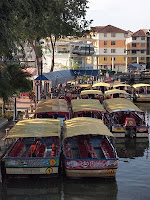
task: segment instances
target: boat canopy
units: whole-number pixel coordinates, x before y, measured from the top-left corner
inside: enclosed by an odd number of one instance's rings
[[[117,112],[125,111],[129,111],[144,112],[138,108],[134,103],[127,99],[123,98],[114,98],[112,99],[108,99],[103,102],[104,104],[105,109],[110,113]]]
[[[102,120],[93,118],[85,117],[79,117],[77,118],[73,118],[64,122],[64,131],[63,133],[64,139],[68,137],[71,137],[79,135],[88,135],[88,134],[112,136],[113,138],[113,135],[109,130],[104,124]]]
[[[120,87],[131,87],[129,84],[117,83],[113,85],[113,88]]]
[[[146,87],[150,87],[150,84],[146,84],[142,83],[140,84],[136,84],[132,85],[133,88]]]
[[[90,94],[99,95],[103,95],[102,91],[98,90],[84,90],[82,91],[81,91],[80,95],[86,95]]]
[[[16,123],[16,124],[10,131],[7,137],[6,138],[20,138],[27,137],[43,137],[56,136],[60,137],[61,131],[61,121],[57,119],[41,119],[35,118],[37,119],[32,119],[22,120]]]
[[[71,100],[72,109],[73,113],[85,111],[93,111],[102,112],[106,112],[106,111],[103,106],[104,105],[100,104],[99,100],[95,99],[75,99]]]
[[[111,87],[111,84],[103,82],[98,82],[100,83],[96,83],[91,86],[93,87],[97,87],[102,86],[107,87]]]
[[[105,91],[105,96],[118,93],[119,94],[124,94],[128,95],[130,94],[125,91],[126,90],[113,89],[111,90]]]
[[[91,85],[89,84],[78,84],[74,85],[71,85],[71,87],[75,87],[84,88],[91,88]]]
[[[69,113],[68,105],[67,104],[66,100],[62,99],[50,99],[48,100],[43,100],[39,101],[38,105],[37,103],[37,107],[35,113],[35,114],[40,113],[55,112],[60,113],[58,112]]]

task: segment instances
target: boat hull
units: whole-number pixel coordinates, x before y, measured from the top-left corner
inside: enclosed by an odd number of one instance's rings
[[[66,175],[71,178],[75,178],[90,177],[98,177],[111,178],[115,178],[116,174],[116,169],[107,169],[99,170],[101,169],[94,170],[96,169],[91,170],[77,169],[66,169]]]

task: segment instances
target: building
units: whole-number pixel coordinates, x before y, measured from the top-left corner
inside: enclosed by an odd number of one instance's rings
[[[95,61],[95,65],[98,65],[98,68],[101,69],[107,69],[117,71],[125,71],[126,69],[126,54],[127,56],[126,47],[126,39],[128,35],[128,31],[126,31],[111,25],[106,25],[108,26],[97,26],[92,28],[91,37],[91,38],[95,40],[93,43],[93,45],[97,48],[95,49],[97,57],[97,61]]]
[[[54,59],[55,61],[55,65],[54,70],[56,71],[60,70],[76,68],[85,69],[93,69],[93,54],[95,53],[94,50],[93,44],[89,41],[85,41],[84,39],[77,39],[79,40],[64,38],[66,39],[61,39],[57,41],[56,40],[55,51]],[[44,38],[42,41],[43,62],[43,72],[47,73],[48,72],[49,72],[51,67],[52,53],[51,43],[50,43],[49,39],[45,40]]]
[[[149,37],[147,37],[147,33],[146,30],[141,29],[131,34],[126,40],[126,44],[127,54],[128,56],[127,61],[128,65],[132,63],[137,63],[145,67],[149,59],[149,58],[146,56],[150,54],[149,53],[147,39],[149,39]]]

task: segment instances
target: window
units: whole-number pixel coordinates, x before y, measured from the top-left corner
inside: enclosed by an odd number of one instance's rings
[[[104,37],[107,37],[107,33],[104,33]]]
[[[145,47],[145,43],[141,43],[141,47]]]
[[[124,49],[124,53],[126,53],[126,51],[128,50]]]
[[[136,50],[132,50],[132,54],[136,54]]]
[[[136,61],[137,58],[136,57],[132,57],[132,60],[135,61]]]
[[[133,40],[136,40],[136,37],[132,37]]]
[[[107,45],[107,41],[104,41],[104,45]]]
[[[141,60],[145,60],[145,58],[143,57],[141,57]]]
[[[104,49],[104,53],[107,53],[107,49]]]
[[[141,37],[141,40],[145,40],[145,37]]]
[[[111,41],[111,45],[116,45],[116,42],[115,41]]]
[[[132,47],[136,47],[136,43],[132,43]]]
[[[113,58],[114,62],[116,59],[114,56]],[[111,56],[111,60],[112,62],[112,58]]]
[[[116,33],[111,33],[111,37],[116,37]]]
[[[107,57],[104,57],[104,61],[107,61]]]
[[[115,49],[111,49],[111,53],[116,53],[116,50]]]
[[[144,54],[146,52],[143,50],[141,50],[141,54]]]

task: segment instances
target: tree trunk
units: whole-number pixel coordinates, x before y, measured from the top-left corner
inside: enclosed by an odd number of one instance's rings
[[[51,68],[50,72],[53,72],[54,68],[54,62],[55,64],[54,60],[55,46],[56,41],[56,37],[54,38],[54,42],[51,35],[50,37],[51,44],[52,50],[52,57]]]
[[[5,111],[5,103],[3,97],[2,99],[2,117],[4,117]]]

